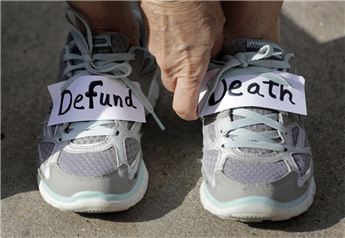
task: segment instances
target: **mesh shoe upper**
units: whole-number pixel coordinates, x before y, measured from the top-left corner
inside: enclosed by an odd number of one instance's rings
[[[203,117],[204,148],[203,167],[202,172],[208,184],[212,187],[217,186],[217,171],[221,171],[230,181],[234,181],[243,184],[270,184],[282,180],[291,173],[297,173],[300,179],[299,186],[301,186],[309,181],[312,173],[312,157],[305,131],[303,122],[299,115],[264,108],[246,107],[248,108],[231,109],[215,114]],[[242,39],[231,42],[227,49],[228,54],[233,56],[239,53],[254,52],[258,52],[264,47],[268,45],[272,49],[272,53],[261,60],[284,61],[285,54],[279,46],[271,42],[257,41]],[[232,128],[233,124],[249,118],[256,117],[256,114],[270,118],[270,123],[258,121],[250,124]],[[248,74],[252,65],[241,65],[243,73],[237,74]],[[217,62],[209,65],[211,69],[222,67],[226,62],[217,66]],[[231,72],[234,69],[227,69],[224,74]],[[228,56],[222,58],[227,62]],[[270,71],[280,69],[273,67]],[[266,142],[260,141],[262,137]]]
[[[39,165],[41,177],[48,185],[51,178],[52,169],[58,166],[58,173],[65,173],[66,178],[70,177],[73,181],[77,176],[81,182],[90,181],[100,176],[104,176],[115,172],[123,175],[123,170],[128,175],[127,179],[133,179],[136,175],[140,160],[142,156],[140,143],[141,133],[141,123],[135,122],[110,120],[106,121],[91,121],[67,123],[51,126],[47,126],[51,111],[46,116],[38,147],[39,153]],[[131,81],[135,81],[140,83],[142,90],[137,96],[142,99],[143,104],[149,104],[147,97],[157,69],[156,59],[141,47],[128,48],[128,39],[120,33],[106,33],[92,36],[90,32],[84,37],[78,30],[70,32],[67,38],[67,42],[61,55],[58,81],[65,81],[65,88],[80,75],[104,75],[115,80],[124,80],[123,84],[132,87]],[[88,57],[84,56],[87,49],[91,49]],[[105,186],[117,186],[107,182]],[[152,108],[150,104],[147,111],[152,112]],[[89,57],[94,57],[90,64]],[[104,191],[110,191],[104,186]]]

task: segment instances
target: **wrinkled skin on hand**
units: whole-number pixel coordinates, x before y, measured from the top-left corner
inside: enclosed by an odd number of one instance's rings
[[[148,44],[148,49],[156,58],[162,73],[162,81],[164,85],[169,91],[174,92],[173,108],[180,117],[186,120],[194,120],[198,118],[197,111],[198,101],[201,82],[207,70],[211,57],[215,57],[222,51],[223,37],[223,27],[225,22],[225,18],[220,3],[213,1],[183,1],[179,2],[163,1],[141,1],[140,3]]]

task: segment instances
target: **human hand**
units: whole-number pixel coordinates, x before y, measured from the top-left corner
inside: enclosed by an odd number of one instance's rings
[[[157,62],[161,69],[162,83],[169,91],[174,92],[173,108],[180,117],[186,120],[194,120],[198,118],[197,109],[199,96],[200,86],[210,61],[211,57],[215,57],[222,51],[223,37],[223,27],[225,22],[225,18],[220,3],[213,1],[140,1],[140,5],[142,13],[148,44],[148,49],[156,58]]]

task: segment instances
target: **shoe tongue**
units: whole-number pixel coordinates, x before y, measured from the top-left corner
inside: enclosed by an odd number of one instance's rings
[[[129,42],[126,36],[120,33],[105,33],[92,36],[93,46],[93,54],[99,54],[120,53],[126,53],[129,48]],[[71,140],[72,143],[77,144],[90,144],[97,143],[104,140],[106,136],[90,136],[88,137],[84,137]],[[71,49],[72,53],[77,54],[81,54],[80,50],[75,42],[72,42]],[[109,123],[101,125],[112,129],[115,125],[114,123]],[[66,130],[67,133],[71,132],[71,128]],[[86,40],[87,42],[87,37]]]
[[[129,42],[127,38],[127,37],[120,33],[106,33],[102,34],[94,35],[92,36],[93,46],[93,54],[100,54],[119,53],[124,53],[128,51],[129,46]],[[77,54],[81,54],[76,44],[74,42],[71,47],[73,53]]]
[[[237,39],[229,43],[226,49],[226,54],[233,55],[234,55],[241,52],[256,52],[266,45],[269,45],[273,47],[274,51],[278,53],[278,52],[282,53],[280,55],[272,56],[269,59],[281,60],[284,54],[284,52],[280,46],[273,42],[261,40],[243,39]],[[279,113],[277,111],[269,109],[250,107],[249,107],[245,109],[248,109],[254,111],[257,113],[264,115],[275,113]],[[237,120],[236,116],[233,118],[233,120]]]
[[[237,39],[233,41],[229,43],[229,44],[226,48],[226,54],[230,55],[234,55],[241,52],[256,52],[260,50],[263,46],[268,45],[269,45],[273,47],[275,53],[279,53],[280,52],[282,54],[274,54],[276,55],[270,57],[269,59],[280,60],[282,60],[284,53],[280,46],[273,42],[261,40],[243,39]]]
[[[278,53],[272,56],[267,59],[274,60],[282,60],[283,56],[284,56],[284,52],[281,47],[274,43],[269,41],[260,40],[242,39],[236,39],[229,44],[226,49],[226,54],[230,55],[234,55],[241,52],[256,52],[266,45],[269,45],[273,47],[275,53]],[[258,124],[256,125],[248,126],[243,128],[245,129],[256,132],[270,131],[274,129],[264,124]],[[245,109],[256,112],[257,113],[263,115],[278,113],[276,110],[263,108],[251,107],[246,107]],[[254,148],[238,148],[245,153],[256,154],[269,154],[273,152],[262,149]],[[227,113],[231,118],[233,122],[244,118],[241,116],[233,115],[231,109]],[[281,139],[274,140],[279,143]]]
[[[101,54],[104,53],[124,53],[128,51],[129,46],[129,42],[127,38],[127,37],[120,33],[112,33],[108,34],[104,34],[96,35],[93,38],[93,53]]]

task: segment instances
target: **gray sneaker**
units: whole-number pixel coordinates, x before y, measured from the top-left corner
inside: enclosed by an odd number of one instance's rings
[[[51,111],[46,116],[42,133],[39,139],[38,149],[39,153],[38,162],[38,181],[40,193],[47,202],[58,209],[66,211],[98,213],[105,212],[112,212],[125,210],[139,202],[143,197],[148,185],[148,173],[144,163],[140,142],[141,134],[141,123],[137,122],[112,120],[106,121],[93,121],[66,123],[52,126],[47,126],[50,117]],[[140,47],[132,47],[128,50],[128,40],[124,35],[117,33],[109,33],[92,36],[86,21],[79,13],[72,9],[68,9],[65,14],[72,14],[83,21],[87,29],[86,39],[78,29],[69,33],[66,44],[62,53],[58,81],[66,81],[65,88],[75,79],[81,75],[101,75],[114,78],[120,73],[128,74],[127,78],[123,79],[123,83],[129,86],[149,112],[153,113],[152,107],[158,98],[159,90],[157,79],[159,72],[155,59],[148,51]],[[83,55],[92,48],[91,58],[97,53],[97,57],[90,68],[90,62],[85,62]],[[135,81],[140,83],[142,93],[136,88],[132,88],[129,81]],[[120,64],[127,67],[114,70],[114,66]],[[73,25],[67,16],[67,20]]]
[[[311,151],[304,127],[304,123],[301,116],[296,114],[262,108],[247,107],[225,110],[219,113],[203,117],[204,154],[203,158],[202,173],[204,179],[200,189],[201,200],[205,209],[222,218],[250,222],[259,222],[265,220],[271,220],[276,221],[289,219],[306,211],[312,204],[316,190],[313,175],[313,165]],[[268,73],[275,70],[286,71],[289,67],[288,60],[291,55],[285,55],[284,51],[277,45],[271,42],[238,39],[230,44],[227,49],[228,55],[223,58],[223,62],[214,62],[210,64],[210,68],[221,68],[223,76],[232,73],[236,68],[236,75],[242,75],[252,73],[261,73],[260,69]],[[253,56],[253,52],[263,54],[268,52],[262,52],[264,46],[271,51],[259,64],[245,59]],[[230,67],[224,63],[232,60],[238,61],[236,67]]]

